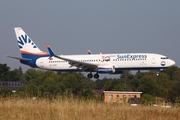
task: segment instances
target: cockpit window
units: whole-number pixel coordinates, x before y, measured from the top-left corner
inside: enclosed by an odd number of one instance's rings
[[[161,57],[161,59],[168,59],[168,57]]]

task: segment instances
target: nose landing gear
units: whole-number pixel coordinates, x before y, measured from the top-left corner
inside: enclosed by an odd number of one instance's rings
[[[159,76],[159,72],[157,72],[156,76],[157,74],[157,78]]]

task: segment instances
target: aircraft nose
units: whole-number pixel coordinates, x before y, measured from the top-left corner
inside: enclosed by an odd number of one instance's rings
[[[171,60],[170,61],[170,65],[174,65],[175,63],[175,61]]]

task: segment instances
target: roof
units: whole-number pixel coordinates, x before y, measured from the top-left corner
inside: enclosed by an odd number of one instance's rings
[[[103,93],[113,93],[126,94],[142,94],[142,92],[138,92],[126,91],[103,91]]]

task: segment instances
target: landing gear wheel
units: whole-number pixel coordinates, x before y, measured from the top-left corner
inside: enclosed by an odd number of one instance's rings
[[[94,78],[98,79],[99,78],[99,74],[95,73],[97,74],[94,74]]]
[[[90,73],[88,74],[87,75],[88,78],[92,78],[94,76]]]
[[[156,74],[158,78],[159,74],[159,73]]]

